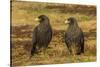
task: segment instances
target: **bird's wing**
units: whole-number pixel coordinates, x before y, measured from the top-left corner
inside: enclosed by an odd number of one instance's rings
[[[51,27],[49,31],[48,29],[48,35],[49,43],[51,41],[52,37],[52,31]]]
[[[80,39],[81,43],[84,43],[84,35],[82,30],[80,28]]]
[[[81,51],[84,52],[84,35],[82,31],[81,38]]]
[[[37,34],[37,28],[36,26],[32,34],[32,44],[36,43],[36,42],[37,38],[36,40]]]
[[[36,27],[33,32],[32,35],[32,43],[31,54],[30,59],[32,56],[32,54],[33,56],[36,50],[36,37],[37,31],[37,27]]]

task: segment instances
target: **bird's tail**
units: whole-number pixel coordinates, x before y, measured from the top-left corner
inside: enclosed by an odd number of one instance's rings
[[[84,53],[84,42],[81,47],[81,52]]]
[[[82,40],[81,51],[83,53],[84,53],[84,34],[82,38],[83,38]]]
[[[30,58],[34,55],[36,51],[36,47],[34,45],[32,49],[31,48],[31,53]]]

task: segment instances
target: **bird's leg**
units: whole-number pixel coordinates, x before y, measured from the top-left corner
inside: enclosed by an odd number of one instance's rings
[[[46,50],[48,49],[44,48],[43,50],[44,58],[45,56],[48,60],[49,59],[49,55],[48,55]]]
[[[72,52],[71,47],[72,46],[67,45],[70,56]]]
[[[46,48],[43,48],[43,52],[45,56],[46,53]]]
[[[69,47],[69,53],[71,56],[72,52],[71,47]]]

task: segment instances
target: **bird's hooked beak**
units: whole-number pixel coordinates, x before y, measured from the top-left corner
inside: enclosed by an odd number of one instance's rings
[[[67,19],[65,22],[65,24],[69,24],[70,23]]]
[[[37,22],[41,20],[39,18],[35,18],[35,22],[36,20]]]

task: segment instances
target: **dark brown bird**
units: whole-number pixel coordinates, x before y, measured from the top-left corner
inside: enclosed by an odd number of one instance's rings
[[[82,31],[80,27],[78,26],[77,21],[74,17],[71,17],[69,18],[64,22],[68,24],[68,28],[65,33],[65,42],[67,46],[70,53],[70,54],[79,55],[82,53],[84,53],[84,36]]]
[[[33,34],[32,38],[32,42],[33,46],[31,50],[31,55],[32,57],[35,53],[36,52],[40,49],[43,48],[44,52],[45,51],[49,44],[52,38],[52,30],[49,19],[48,17],[44,15],[41,15],[37,18],[39,19],[35,19],[38,20],[39,24],[40,25],[36,26],[32,34]],[[38,47],[38,48],[37,49],[37,47]]]

